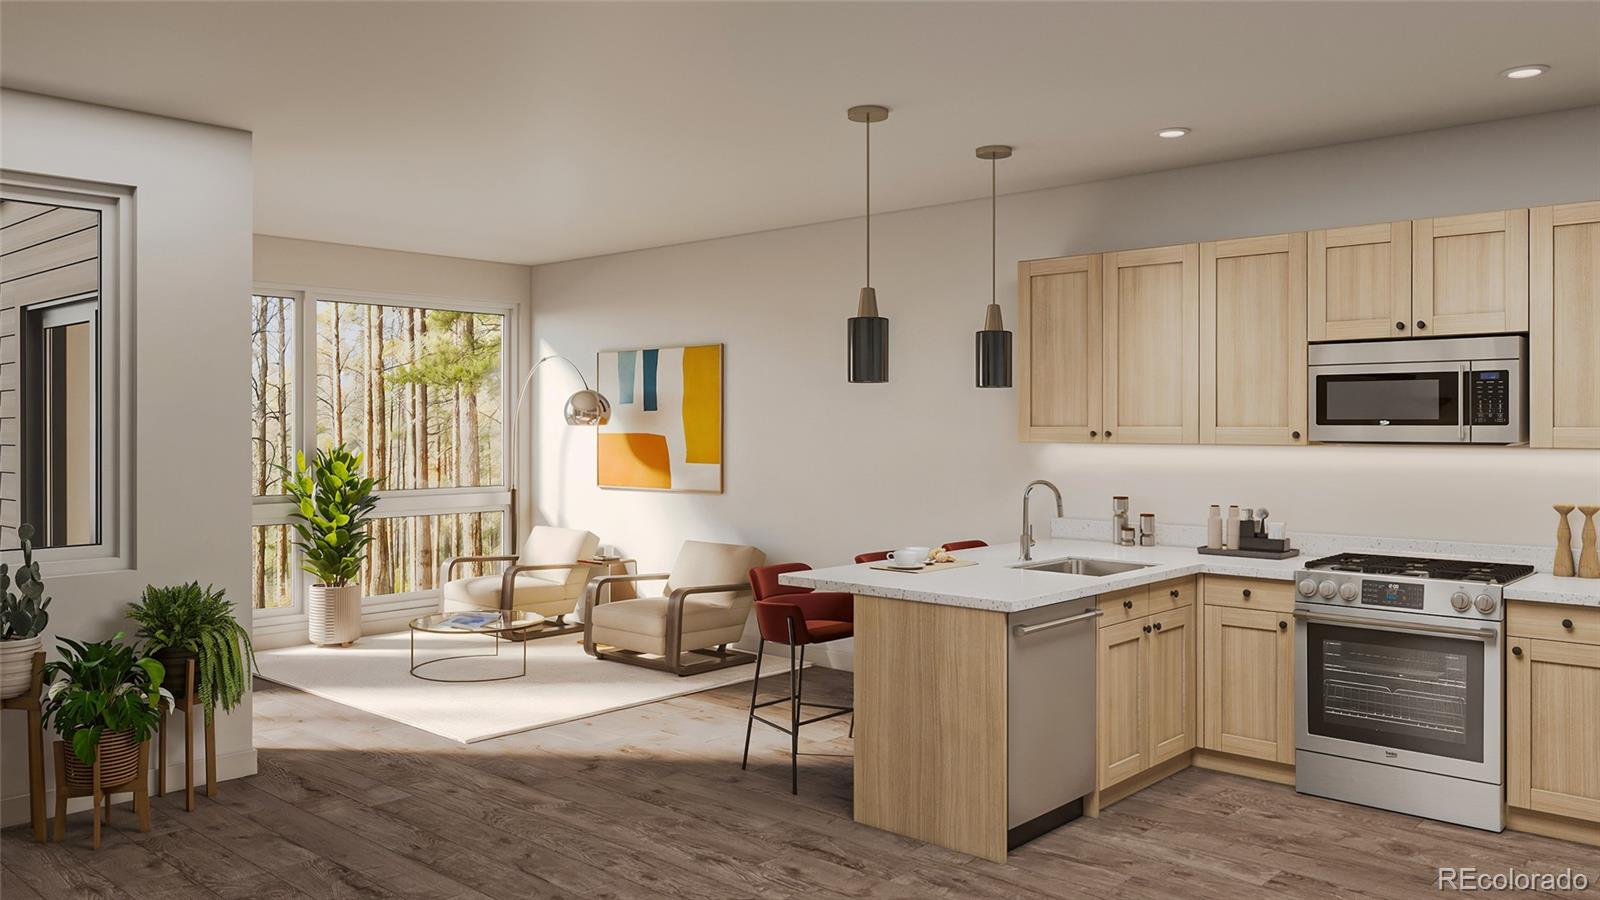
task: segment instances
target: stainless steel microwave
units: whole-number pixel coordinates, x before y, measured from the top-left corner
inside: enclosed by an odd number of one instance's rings
[[[1308,348],[1309,437],[1312,441],[1337,442],[1518,444],[1527,442],[1526,337],[1514,336],[1390,340],[1369,342],[1314,344]]]

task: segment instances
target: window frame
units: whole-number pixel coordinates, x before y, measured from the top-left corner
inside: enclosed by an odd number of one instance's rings
[[[509,534],[511,514],[509,478],[515,457],[510,441],[508,385],[527,357],[528,343],[522,329],[522,304],[480,298],[355,290],[297,282],[256,281],[252,286],[253,296],[287,296],[294,301],[292,366],[296,385],[293,401],[292,446],[310,458],[317,448],[317,350],[319,343],[317,304],[322,301],[421,309],[437,309],[502,316],[500,376],[501,394],[500,485],[388,490],[377,491],[372,519],[475,512],[502,512],[501,548],[485,548],[490,553],[507,554],[516,537]],[[290,631],[303,626],[309,580],[301,568],[301,554],[291,546],[291,598],[288,606],[252,610],[255,630],[264,632]],[[437,611],[439,588],[361,598],[363,619],[400,617]],[[289,524],[294,506],[283,494],[252,498],[251,527]]]
[[[133,525],[134,474],[132,437],[135,431],[133,387],[135,302],[134,274],[135,191],[126,186],[21,173],[0,168],[0,194],[7,200],[90,209],[99,212],[99,284],[97,308],[98,381],[96,385],[98,454],[95,470],[98,495],[98,542],[91,544],[34,549],[36,559],[49,565],[54,578],[134,569],[136,565]]]

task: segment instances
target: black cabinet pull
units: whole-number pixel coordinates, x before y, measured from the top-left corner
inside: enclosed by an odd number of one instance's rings
[[[1419,330],[1425,330],[1427,324],[1422,320],[1418,320],[1416,323],[1416,328]]]
[[[1251,596],[1251,589],[1242,589],[1242,596],[1247,599]]]
[[[1126,609],[1131,610],[1133,603],[1130,599],[1125,599],[1122,604],[1123,608]]]
[[[1089,433],[1091,438],[1098,437],[1098,431],[1092,430]]]
[[[1396,329],[1401,331],[1405,330],[1406,324],[1402,321],[1397,321],[1395,324]]]
[[[1293,431],[1291,434],[1292,438],[1297,440],[1301,438],[1301,433],[1298,431]]]
[[[1561,624],[1564,629],[1568,630],[1572,630],[1574,626],[1571,619],[1563,619]]]
[[[1173,598],[1178,598],[1180,593],[1178,589],[1173,589],[1169,591],[1169,595]]]
[[[1142,627],[1143,632],[1147,634],[1152,632],[1152,628],[1150,625],[1147,624]]]
[[[1279,624],[1280,630],[1286,630],[1288,626],[1286,621],[1280,620]]]
[[[1109,430],[1108,429],[1105,433],[1106,438],[1107,437],[1111,437],[1113,433]]]
[[[1153,629],[1158,632],[1162,629],[1162,624],[1158,622],[1153,624]]]
[[[1522,648],[1519,646],[1513,646],[1512,651],[1513,655],[1520,657],[1522,654]]]

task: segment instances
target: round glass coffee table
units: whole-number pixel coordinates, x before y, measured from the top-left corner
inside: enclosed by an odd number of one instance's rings
[[[527,640],[522,640],[522,662],[520,671],[509,674],[472,678],[444,678],[421,673],[421,669],[439,663],[463,659],[485,659],[498,657],[501,643],[520,633],[537,628],[547,620],[542,615],[518,611],[483,610],[435,614],[416,618],[410,622],[410,674],[420,679],[449,683],[487,682],[519,678],[526,675]],[[452,655],[416,661],[416,636],[419,631],[432,634],[469,635],[487,636],[493,641],[493,652]]]

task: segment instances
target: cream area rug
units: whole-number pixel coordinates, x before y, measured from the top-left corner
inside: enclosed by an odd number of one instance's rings
[[[556,636],[527,642],[527,675],[506,680],[474,683],[439,683],[414,677],[409,671],[409,632],[362,636],[351,648],[301,646],[257,652],[260,677],[463,743],[471,743],[750,680],[756,666],[744,665],[686,677],[588,657],[575,635]],[[424,667],[420,672],[434,677],[467,678],[520,672],[522,644],[502,641],[497,658],[487,635],[416,634],[416,660],[463,654],[486,654],[479,658],[452,660]],[[761,665],[764,675],[785,672],[788,660],[769,653]]]

